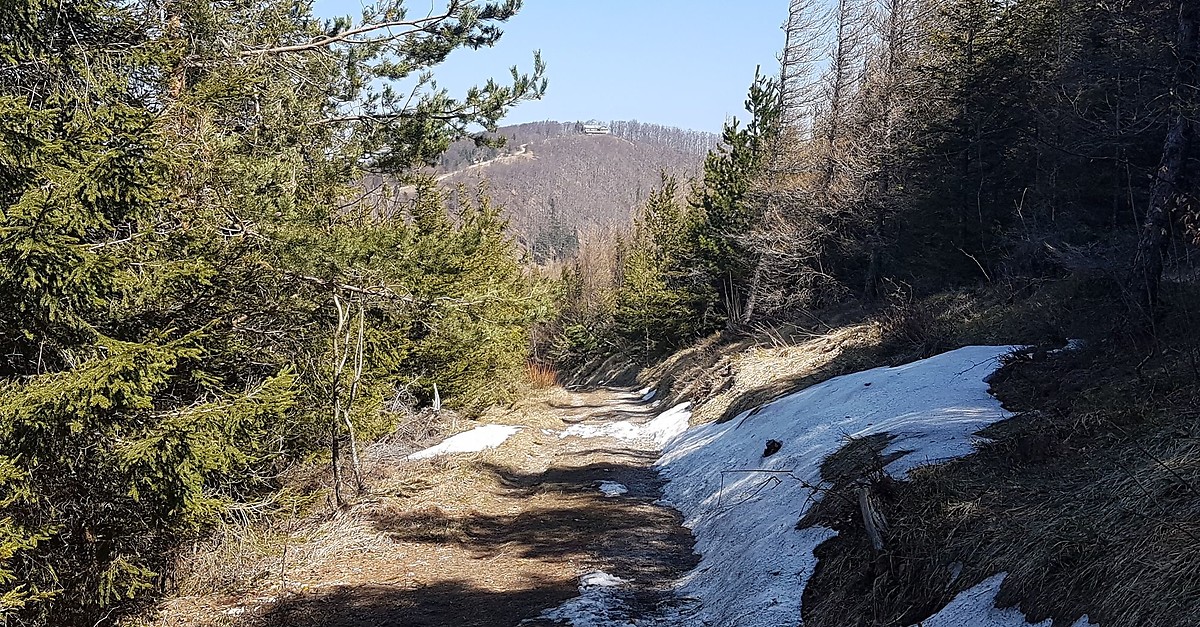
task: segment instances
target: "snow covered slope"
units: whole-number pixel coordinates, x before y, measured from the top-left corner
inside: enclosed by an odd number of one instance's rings
[[[829,380],[746,413],[729,422],[695,427],[669,442],[658,466],[668,480],[664,499],[682,512],[696,537],[702,563],[681,582],[679,595],[700,599],[697,610],[679,618],[679,624],[719,626],[772,627],[799,623],[802,590],[817,564],[812,550],[835,532],[819,527],[796,531],[795,525],[816,497],[806,485],[820,485],[820,462],[851,438],[886,433],[893,437],[887,451],[909,451],[886,468],[889,473],[902,478],[913,467],[971,453],[974,432],[1009,415],[990,394],[984,379],[998,367],[1000,357],[1012,347],[967,347],[900,367],[874,369]],[[764,458],[764,448],[769,438],[783,443],[779,452]]]
[[[819,496],[811,488],[821,484],[820,463],[852,438],[886,434],[890,439],[884,453],[900,453],[885,471],[903,479],[912,468],[970,454],[977,431],[1010,415],[988,392],[987,379],[1013,347],[971,346],[895,368],[879,368],[831,379],[743,414],[726,423],[700,426],[686,430],[687,404],[677,405],[646,424],[624,422],[570,427],[563,435],[655,441],[666,446],[656,467],[668,481],[663,500],[683,513],[686,526],[693,530],[701,563],[676,584],[677,603],[666,604],[651,617],[629,612],[622,600],[627,582],[615,579],[600,586],[581,579],[580,596],[542,615],[578,627],[780,627],[800,624],[802,594],[816,566],[815,548],[836,533],[822,526],[796,530],[797,523]],[[923,624],[928,627],[1049,627],[1048,621],[1031,626],[1017,608],[995,609],[994,600],[1004,576],[1003,572],[958,595],[950,604]],[[768,439],[782,445],[764,457]],[[1072,627],[1091,626],[1085,616]]]

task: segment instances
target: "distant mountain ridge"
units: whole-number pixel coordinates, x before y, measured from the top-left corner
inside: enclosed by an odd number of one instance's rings
[[[434,170],[443,184],[475,187],[484,182],[495,200],[503,206],[513,231],[538,262],[570,256],[588,231],[627,227],[637,207],[660,182],[661,172],[685,180],[699,173],[705,154],[719,144],[719,135],[633,121],[614,121],[607,124],[610,134],[584,134],[580,122],[543,121],[503,127],[495,134],[507,140],[502,148],[476,147],[470,139],[453,144]]]

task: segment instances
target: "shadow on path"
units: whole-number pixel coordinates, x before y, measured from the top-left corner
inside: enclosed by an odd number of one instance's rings
[[[450,627],[495,627],[514,626],[531,615],[531,608],[552,607],[577,594],[575,586],[569,583],[529,582],[527,588],[500,592],[480,589],[462,581],[444,581],[417,588],[382,585],[338,587],[325,594],[301,597],[278,605],[263,618],[265,627]]]
[[[439,627],[519,625],[577,595],[578,575],[599,569],[631,582],[623,592],[625,607],[636,616],[647,616],[674,602],[671,584],[700,560],[692,551],[694,539],[677,511],[658,504],[664,483],[652,466],[658,452],[606,438],[596,440],[554,439],[556,452],[545,471],[525,471],[494,464],[482,464],[481,488],[497,494],[499,506],[485,511],[447,511],[436,505],[413,510],[401,500],[365,512],[374,531],[400,545],[428,547],[417,551],[439,568],[434,582],[418,583],[400,578],[363,585],[341,585],[280,600],[262,617],[267,627],[301,626],[326,627]],[[611,403],[601,403],[593,396],[582,400],[596,407],[571,406],[601,421],[617,412],[648,418],[652,412],[628,403],[629,399],[614,394]],[[548,567],[535,579],[507,570],[504,559],[544,562]],[[436,556],[449,548],[466,558],[467,569],[449,570]],[[629,490],[620,496],[606,497],[599,489],[601,482],[621,483]],[[490,567],[488,576],[470,569]],[[542,621],[524,625],[553,624]]]
[[[493,466],[488,468],[507,487],[525,497],[547,492],[559,493],[552,506],[530,508],[515,515],[477,513],[456,517],[436,508],[398,513],[374,511],[372,521],[378,531],[384,532],[395,541],[433,544],[454,542],[475,552],[479,557],[492,557],[501,553],[556,562],[569,561],[589,563],[640,584],[658,585],[691,569],[699,558],[692,553],[693,539],[677,511],[654,504],[661,495],[662,481],[652,469],[634,464],[596,463],[578,467],[553,467],[540,474],[524,474]],[[597,490],[600,481],[613,481],[624,484],[630,492],[618,498],[607,498]],[[651,462],[652,454],[630,451],[633,460]]]

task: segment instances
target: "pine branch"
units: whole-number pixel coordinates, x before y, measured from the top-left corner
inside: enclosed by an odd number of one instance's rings
[[[444,13],[415,20],[398,20],[376,23],[367,23],[334,35],[328,35],[306,43],[267,48],[244,50],[239,54],[244,57],[250,57],[301,52],[325,48],[339,44],[357,45],[386,43],[424,32],[431,33],[439,25],[453,17],[463,7],[473,4],[473,0],[464,2],[452,2]],[[372,35],[382,30],[389,30],[387,36],[369,36],[363,39],[352,39],[360,35]],[[392,33],[390,29],[399,27],[412,27],[400,33]]]

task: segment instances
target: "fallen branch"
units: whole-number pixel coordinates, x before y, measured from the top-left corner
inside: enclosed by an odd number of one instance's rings
[[[875,551],[883,551],[884,543],[882,535],[886,528],[886,520],[876,508],[867,485],[862,485],[856,489],[858,503],[867,535],[870,540]]]

